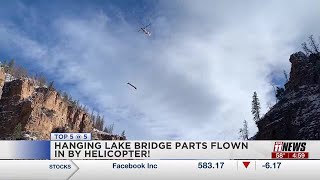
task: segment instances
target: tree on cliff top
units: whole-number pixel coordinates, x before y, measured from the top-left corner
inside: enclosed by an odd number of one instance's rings
[[[110,124],[112,125],[109,125],[104,128],[104,132],[111,134],[113,134],[114,126],[114,124]]]
[[[126,136],[125,135],[125,130],[123,130],[121,134],[122,137]]]
[[[12,75],[17,78],[21,78],[28,77],[28,71],[26,69],[21,66],[15,66],[12,70]]]
[[[314,35],[310,35],[309,37],[308,44],[306,42],[302,43],[302,47],[306,54],[307,55],[309,56],[311,54],[316,54],[318,57],[320,53],[319,43],[317,43],[313,36]]]
[[[38,81],[40,87],[44,87],[42,86],[46,85],[47,81],[46,77],[41,73],[40,74],[36,74],[34,78],[34,79]]]
[[[289,81],[288,74],[285,70],[283,70],[284,78],[285,76],[286,83]]]
[[[5,60],[2,65],[3,69],[4,67],[4,72],[7,73],[11,74],[13,71],[13,69],[15,65],[15,61],[13,59],[8,62]]]
[[[102,117],[98,114],[99,115],[94,115],[92,112],[91,117],[91,119],[93,123],[93,127],[101,131],[105,130],[104,129],[104,117]]]
[[[284,88],[281,88],[277,87],[276,93],[276,97],[278,101],[280,101],[284,98],[285,92]]]
[[[239,131],[241,141],[242,140],[248,140],[249,139],[249,135],[248,124],[246,120],[244,120],[243,125],[242,129],[241,127]]]
[[[252,99],[253,97],[252,104],[252,109],[251,111],[254,117],[255,118],[253,118],[255,122],[258,122],[260,119],[260,109],[261,109],[259,100],[258,96],[256,92],[255,91],[253,95]]]

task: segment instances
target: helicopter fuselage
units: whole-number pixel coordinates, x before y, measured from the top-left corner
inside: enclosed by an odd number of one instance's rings
[[[145,28],[141,28],[141,29],[146,35],[151,36],[151,32],[147,31],[147,29]]]

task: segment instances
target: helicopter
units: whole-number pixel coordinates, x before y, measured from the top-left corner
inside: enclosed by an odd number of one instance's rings
[[[148,36],[151,36],[151,32],[146,29],[147,27],[151,25],[151,23],[146,26],[142,27],[141,27],[139,31],[137,32],[143,31],[144,34]]]

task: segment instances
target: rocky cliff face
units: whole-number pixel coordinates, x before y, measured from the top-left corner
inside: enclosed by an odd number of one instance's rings
[[[285,85],[285,92],[283,98],[275,105],[271,109],[257,124],[259,130],[254,139],[261,140],[273,139],[296,140],[313,140],[320,139],[320,60],[319,55],[313,54],[307,57],[304,53],[298,52],[290,56],[290,61],[292,64],[289,81]]]
[[[42,139],[50,139],[50,133],[55,132],[93,132],[93,139],[114,140],[121,140],[126,138],[101,132],[94,129],[90,117],[87,112],[76,106],[71,104],[62,98],[62,96],[56,91],[46,87],[39,87],[37,81],[29,78],[23,78],[12,80],[6,80],[6,76],[2,69],[0,71],[0,88],[2,93],[0,101],[0,139],[10,139],[15,132],[14,132],[18,125],[21,126],[21,131],[24,133],[23,136],[28,137],[32,136],[33,138]]]

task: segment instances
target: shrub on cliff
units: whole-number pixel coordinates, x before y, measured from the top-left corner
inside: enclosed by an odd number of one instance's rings
[[[310,35],[309,37],[308,44],[306,42],[302,43],[302,48],[308,56],[312,54],[317,55],[318,57],[320,56],[320,52],[319,43],[317,43],[313,36],[314,35]]]
[[[15,128],[13,134],[13,139],[21,139],[22,137],[21,132],[22,134],[22,127],[21,123],[18,123]]]

